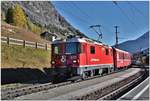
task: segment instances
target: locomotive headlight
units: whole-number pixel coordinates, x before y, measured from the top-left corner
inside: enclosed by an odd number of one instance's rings
[[[55,64],[55,61],[52,61],[52,64]]]
[[[73,60],[73,63],[77,63],[77,61],[75,60]]]

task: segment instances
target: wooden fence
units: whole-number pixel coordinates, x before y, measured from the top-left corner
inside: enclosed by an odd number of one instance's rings
[[[5,43],[9,45],[13,44],[16,45],[20,45],[24,47],[25,48],[27,46],[35,48],[45,49],[46,50],[50,50],[50,43],[44,43],[46,44],[41,43],[28,41],[24,40],[17,39],[8,37],[5,37],[1,36],[1,42],[4,43]]]

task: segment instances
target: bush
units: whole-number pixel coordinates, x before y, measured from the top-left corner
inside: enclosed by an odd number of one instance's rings
[[[42,27],[38,26],[39,25],[34,24],[30,21],[28,19],[28,26],[29,30],[30,30],[35,33],[40,34],[41,34],[43,30]]]

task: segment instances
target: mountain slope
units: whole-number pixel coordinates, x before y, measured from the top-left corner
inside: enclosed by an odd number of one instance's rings
[[[63,17],[57,12],[55,8],[50,1],[2,1],[1,4],[1,9],[3,16],[7,16],[6,15],[8,8],[12,7],[16,4],[19,4],[24,11],[29,20],[33,23],[37,25],[41,25],[39,26],[49,29],[51,31],[53,31],[57,33],[59,37],[60,36],[66,36],[66,34],[68,35],[72,35],[77,34],[81,35],[82,33],[80,32],[67,22],[64,17]]]
[[[118,45],[118,48],[125,50],[132,53],[136,53],[136,52],[140,51],[141,48],[142,50],[148,48],[149,46],[149,32],[147,32],[145,33],[140,37],[134,40],[130,40],[122,43]]]

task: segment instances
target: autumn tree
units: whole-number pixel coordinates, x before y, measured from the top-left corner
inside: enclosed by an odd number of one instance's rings
[[[27,28],[27,18],[23,10],[20,6],[21,5],[17,4],[14,6],[13,12],[13,16],[12,14],[13,20],[13,24],[17,26],[24,27],[22,28]]]

